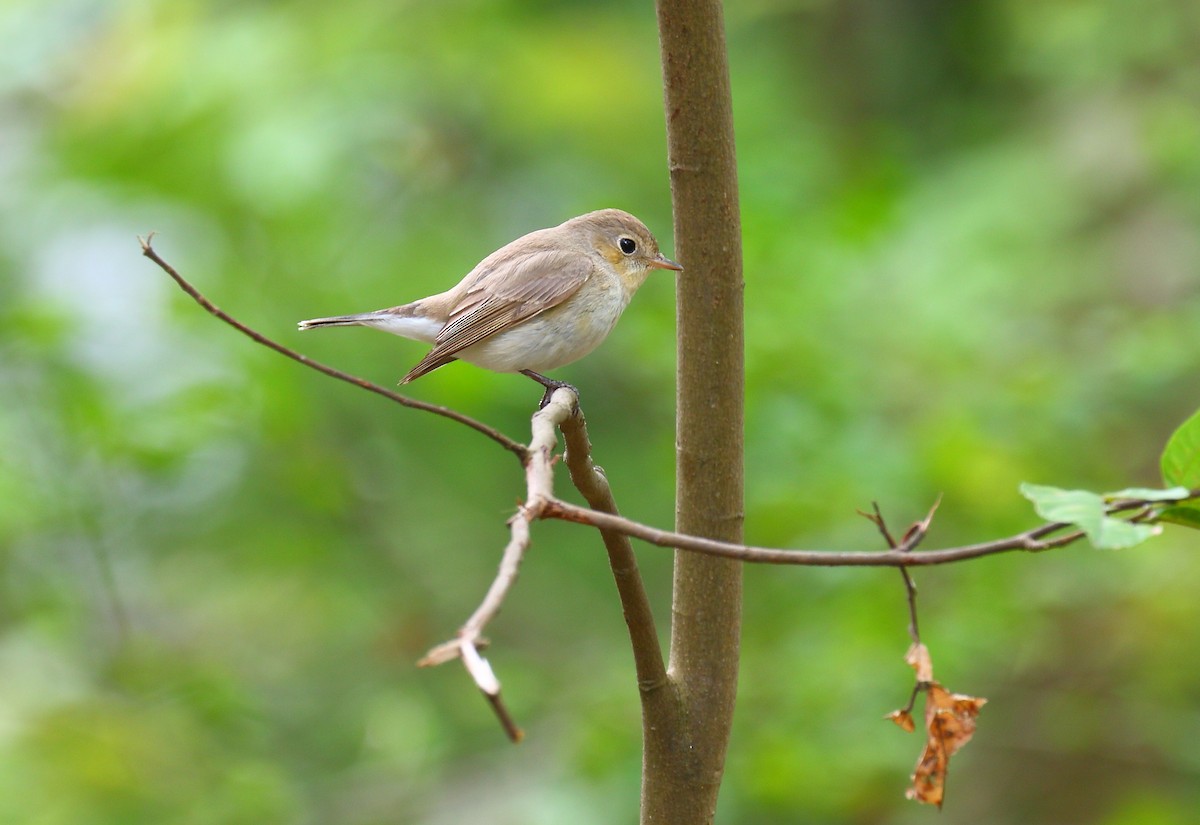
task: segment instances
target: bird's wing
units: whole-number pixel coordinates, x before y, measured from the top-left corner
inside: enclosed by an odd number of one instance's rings
[[[450,313],[449,320],[438,336],[433,348],[401,381],[406,383],[454,360],[457,353],[562,303],[578,291],[592,270],[593,264],[587,257],[576,252],[543,249],[532,251],[519,260],[504,262],[505,276],[498,281],[495,269],[486,268],[478,274]]]

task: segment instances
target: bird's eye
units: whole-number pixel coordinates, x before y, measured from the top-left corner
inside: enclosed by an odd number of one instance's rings
[[[631,255],[635,253],[637,249],[637,244],[635,240],[629,237],[621,237],[619,240],[619,246],[621,251],[626,255]]]

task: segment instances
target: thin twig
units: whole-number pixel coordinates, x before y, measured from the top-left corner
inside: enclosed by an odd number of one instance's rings
[[[874,523],[890,550],[897,548],[897,543],[890,531],[882,514],[878,503],[873,501],[871,514],[861,510],[855,510],[859,515]]]
[[[511,538],[504,551],[497,574],[480,605],[460,629],[455,638],[433,648],[418,662],[418,666],[425,667],[440,665],[456,658],[461,660],[472,679],[488,701],[509,738],[513,743],[519,743],[524,735],[507,710],[500,693],[501,686],[490,665],[479,652],[485,645],[482,632],[487,623],[498,613],[506,595],[516,580],[520,564],[529,545],[528,520],[515,516],[511,526]]]
[[[872,502],[873,513],[867,513],[860,510],[860,514],[875,524],[890,549],[909,553],[925,534],[940,500],[940,495],[924,520],[913,524],[906,533],[903,541],[898,545],[889,528],[877,502]],[[919,645],[920,639],[916,600],[917,592],[915,583],[906,566],[901,565],[897,568],[902,578],[906,593],[909,615],[908,633],[913,642]]]
[[[918,644],[921,642],[919,628],[917,605],[917,591],[915,583],[906,566],[901,566],[897,568],[901,575],[905,587],[909,616],[908,632],[913,642]]]
[[[645,694],[660,688],[667,683],[667,673],[653,614],[629,537],[615,531],[601,529],[601,536],[606,549],[621,603],[630,639],[639,689]],[[618,508],[603,470],[593,462],[583,411],[577,408],[574,415],[563,421],[560,428],[566,445],[565,461],[573,484],[593,510],[618,515]]]
[[[917,696],[924,689],[925,685],[921,681],[916,681],[913,686],[908,702],[900,712],[904,714],[910,714],[913,710]]]
[[[913,578],[909,571],[907,566],[899,566],[899,570],[905,587],[910,620],[908,629],[910,637],[915,644],[921,644],[917,604],[917,589]],[[924,519],[913,524],[906,533],[898,550],[909,553],[913,552],[928,532],[933,517],[941,502],[941,495],[939,494]],[[880,513],[877,505],[876,512]]]
[[[500,695],[501,685],[487,661],[479,654],[484,628],[499,612],[508,593],[516,581],[520,564],[530,544],[530,523],[542,517],[542,508],[553,496],[553,467],[557,428],[572,415],[577,403],[575,393],[565,387],[555,391],[546,407],[534,414],[531,424],[532,436],[525,465],[527,493],[526,501],[509,520],[510,536],[497,574],[480,605],[460,628],[455,638],[433,648],[418,662],[419,666],[435,666],[457,658],[461,660],[475,683],[491,704],[507,734],[513,742],[520,742],[523,735],[507,710]]]
[[[883,551],[792,550],[735,544],[663,530],[610,514],[598,512],[557,499],[548,500],[541,517],[565,520],[622,533],[658,546],[691,551],[753,563],[811,566],[931,566],[958,562],[1013,551],[1039,552],[1072,544],[1086,535],[1081,531],[1074,531],[1051,539],[1041,540],[1045,536],[1072,526],[1065,522],[1049,522],[1010,537],[976,544],[910,553],[899,549]],[[1146,500],[1131,500],[1112,505],[1107,512],[1112,513],[1154,506],[1157,502]],[[1173,503],[1200,498],[1199,488]]]
[[[153,232],[145,238],[138,238],[144,256],[154,262],[174,280],[184,292],[209,313],[259,343],[295,361],[327,375],[380,395],[403,406],[432,413],[465,425],[497,443],[516,456],[523,464],[527,458],[524,446],[490,426],[452,409],[408,397],[316,361],[277,342],[239,321],[216,306],[152,248]]]

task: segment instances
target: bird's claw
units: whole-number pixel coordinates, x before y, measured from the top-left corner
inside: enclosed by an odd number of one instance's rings
[[[520,372],[543,386],[545,390],[538,408],[540,410],[545,408],[550,402],[555,391],[560,388],[565,388],[570,390],[575,394],[577,405],[580,394],[578,389],[573,385],[566,382],[550,378],[535,371],[531,370],[523,370]]]

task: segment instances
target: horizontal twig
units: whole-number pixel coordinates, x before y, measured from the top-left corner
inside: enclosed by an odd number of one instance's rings
[[[631,536],[657,546],[691,551],[738,560],[749,563],[832,567],[837,566],[886,567],[929,566],[958,562],[1011,551],[1039,552],[1065,546],[1084,538],[1085,534],[1077,530],[1047,539],[1042,538],[1073,526],[1064,522],[1046,523],[1013,536],[986,542],[934,550],[911,551],[902,543],[898,548],[881,551],[794,550],[734,544],[659,529],[615,515],[593,511],[555,498],[548,501],[542,509],[542,517],[575,522]],[[1151,501],[1132,500],[1119,503],[1109,508],[1110,513],[1143,508],[1154,505]],[[1192,490],[1188,499],[1200,498],[1200,490]]]

